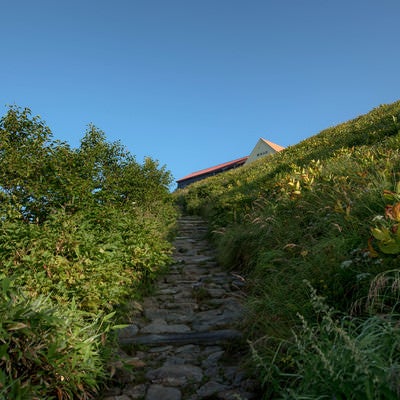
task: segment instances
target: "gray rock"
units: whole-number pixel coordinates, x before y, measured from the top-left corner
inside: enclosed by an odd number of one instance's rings
[[[211,354],[202,362],[203,367],[208,368],[218,362],[225,352],[223,351],[218,351],[216,352]]]
[[[190,323],[194,320],[195,316],[195,314],[191,312],[180,313],[176,312],[177,313],[171,312],[166,312],[165,320],[169,323],[178,324],[183,324]]]
[[[186,360],[184,358],[176,356],[170,356],[172,357],[168,357],[164,364],[164,366],[175,365],[181,365],[185,364]]]
[[[135,400],[143,399],[146,393],[146,385],[144,384],[141,384],[137,385],[129,385],[123,389],[125,390],[123,391],[125,395],[129,396],[130,399]]]
[[[158,318],[160,319],[155,319],[153,322],[141,329],[142,334],[143,333],[150,333],[154,334],[163,333],[180,333],[189,332],[190,328],[186,325],[182,324],[178,324],[168,325],[166,321],[164,319]]]
[[[173,295],[179,292],[178,291],[177,289],[169,288],[164,288],[166,289],[162,289],[158,291],[159,294],[164,295]]]
[[[200,255],[191,258],[191,262],[195,263],[199,263],[199,264],[211,261],[214,261],[214,257],[210,256],[206,256]]]
[[[123,344],[140,344],[153,346],[168,345],[200,344],[222,344],[230,342],[230,341],[240,339],[242,336],[240,332],[232,329],[228,329],[224,330],[219,330],[207,332],[192,332],[182,333],[160,334],[138,335],[140,336],[126,338],[119,341]]]
[[[202,399],[204,398],[208,398],[222,392],[226,391],[229,387],[225,385],[218,383],[219,382],[210,381],[205,384],[197,391],[197,395]]]
[[[147,319],[150,320],[164,319],[167,317],[168,313],[168,311],[163,309],[157,308],[149,308],[144,310],[144,314]]]
[[[151,370],[146,374],[146,378],[156,383],[160,383],[165,384],[172,386],[186,386],[188,382],[200,382],[203,378],[203,374],[202,369],[196,366],[192,365],[185,364],[183,365],[171,365],[163,366],[155,370]]]
[[[220,298],[226,295],[226,290],[218,288],[210,288],[206,290],[209,294],[211,298]]]
[[[169,351],[173,349],[173,346],[169,345],[166,346],[154,347],[147,350],[150,353],[164,353]]]
[[[183,352],[184,353],[190,352],[190,353],[199,351],[199,346],[193,345],[194,344],[189,344],[177,348],[175,351],[178,354]]]
[[[226,311],[221,314],[219,314],[213,310],[205,311],[198,314],[204,313],[204,315],[200,315],[192,324],[192,328],[196,331],[201,332],[224,328],[232,324],[239,319],[239,314],[235,312]]]
[[[169,302],[164,304],[164,308],[171,310],[179,310],[183,312],[191,312],[198,309],[198,305],[196,302],[186,301],[184,302]]]
[[[161,385],[151,385],[148,390],[145,399],[148,400],[181,400],[182,396],[180,391],[176,388],[169,387],[165,387]]]
[[[213,365],[203,371],[205,376],[209,379],[218,382],[222,383],[226,381],[225,380],[224,377],[220,375],[220,367],[217,365]]]
[[[107,397],[106,397],[102,400],[130,400],[132,399],[128,396],[124,394],[122,395]]]

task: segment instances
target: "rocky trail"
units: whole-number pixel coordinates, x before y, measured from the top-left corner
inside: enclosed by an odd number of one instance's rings
[[[144,300],[133,320],[132,324],[121,330],[119,335],[120,351],[120,360],[114,364],[114,373],[112,385],[103,393],[101,399],[108,400],[130,400],[134,399],[153,400],[235,400],[258,399],[256,381],[247,376],[242,364],[242,357],[246,347],[239,328],[244,311],[242,306],[244,281],[241,277],[226,271],[218,266],[212,249],[206,239],[207,228],[203,221],[195,217],[181,217],[179,225],[179,233],[175,240],[174,263],[166,274],[160,278],[152,295]]]

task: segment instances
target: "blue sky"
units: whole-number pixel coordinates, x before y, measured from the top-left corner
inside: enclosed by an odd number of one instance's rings
[[[261,136],[283,146],[293,145],[323,129],[365,113],[378,105],[400,100],[400,33],[399,28],[400,2],[396,0],[151,0],[71,0],[67,1],[41,0],[17,0],[1,4],[0,114],[4,115],[9,104],[31,108],[33,114],[41,116],[52,130],[54,137],[77,147],[89,122],[104,130],[109,141],[120,140],[140,163],[148,155],[167,167],[176,179],[198,170],[248,155]]]

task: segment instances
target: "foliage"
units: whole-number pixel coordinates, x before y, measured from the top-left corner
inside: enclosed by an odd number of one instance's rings
[[[389,318],[374,316],[361,320],[341,316],[326,305],[323,298],[317,295],[316,291],[311,288],[311,301],[317,317],[317,322],[310,324],[300,314],[301,326],[295,334],[293,342],[289,344],[285,362],[291,363],[292,373],[279,370],[276,365],[271,366],[264,363],[254,349],[253,356],[264,374],[264,381],[272,382],[275,387],[275,392],[280,394],[279,398],[294,399],[397,399],[400,395],[400,357],[399,353],[400,339],[399,315],[393,315]]]
[[[21,223],[20,220],[5,220],[0,227],[0,251],[2,263],[2,271],[9,276],[14,276],[17,283],[33,296],[40,294],[50,295],[52,299],[58,302],[67,303],[73,299],[81,309],[92,311],[103,309],[111,309],[117,304],[121,303],[128,294],[133,295],[133,289],[153,278],[155,273],[169,262],[169,245],[163,241],[159,222],[152,218],[143,216],[140,211],[131,210],[129,214],[110,207],[94,207],[89,214],[81,210],[69,215],[62,209],[52,214],[42,225]]]
[[[395,298],[375,300],[375,308],[363,307],[371,298],[370,285],[378,277],[384,277],[386,272],[397,268],[399,264],[398,195],[400,176],[400,127],[398,123],[400,102],[379,106],[367,114],[326,130],[278,153],[260,159],[249,165],[214,176],[193,184],[175,194],[178,201],[189,212],[203,215],[209,221],[219,252],[219,260],[228,268],[238,270],[246,274],[249,285],[247,324],[250,339],[255,343],[255,349],[263,364],[272,365],[288,374],[299,374],[301,363],[286,364],[288,349],[286,343],[292,343],[294,331],[299,335],[299,340],[305,340],[306,331],[298,330],[298,313],[312,326],[319,323],[309,299],[307,288],[303,283],[306,279],[326,300],[326,304],[345,316],[357,317],[349,335],[363,328],[364,323],[382,329],[372,319],[377,311],[377,305],[385,304],[384,312],[398,312]],[[277,353],[271,342],[282,343]],[[378,292],[384,297],[388,296],[388,291]]]
[[[105,373],[101,355],[105,335],[110,328],[109,320],[112,316],[91,315],[78,310],[73,303],[68,307],[53,306],[48,298],[40,296],[35,299],[28,297],[11,286],[11,281],[6,278],[0,281],[0,310],[2,317],[0,325],[1,336],[0,343],[0,397],[16,399],[56,399],[89,398],[98,390],[98,384]]]
[[[400,269],[391,269],[378,274],[374,278],[371,283],[366,300],[364,301],[366,309],[372,314],[388,315],[393,314],[399,314],[400,298]]]
[[[385,212],[385,217],[381,215],[375,217],[375,220],[380,221],[380,226],[372,228],[372,234],[375,239],[380,250],[381,251],[386,254],[400,254],[400,232],[399,228],[400,216],[400,182],[398,182],[396,186],[396,192],[386,191],[385,193],[385,197],[396,201],[396,203],[392,205],[386,205]]]
[[[88,310],[111,308],[123,300],[132,289],[147,278],[151,278],[156,269],[164,266],[169,262],[170,245],[166,240],[175,216],[168,191],[171,176],[163,168],[159,169],[156,161],[147,158],[142,166],[118,143],[107,143],[104,133],[90,125],[78,150],[73,150],[63,143],[51,141],[51,132],[38,117],[30,118],[30,111],[12,107],[0,123],[0,131],[2,136],[0,156],[1,173],[0,232],[0,270],[10,276],[14,276],[18,283],[33,295],[48,294],[56,301],[67,302],[73,298],[80,308]]]
[[[39,117],[32,117],[29,109],[10,107],[5,116],[0,119],[0,277],[12,278],[14,285],[23,288],[23,293],[10,294],[3,298],[2,321],[7,319],[19,329],[5,329],[0,338],[3,342],[2,351],[15,357],[6,365],[6,373],[1,376],[1,390],[11,390],[16,398],[85,398],[85,391],[93,391],[102,375],[100,364],[103,356],[98,334],[102,332],[100,315],[120,310],[128,297],[138,297],[170,261],[171,246],[169,240],[176,218],[176,211],[169,194],[171,174],[156,161],[148,158],[141,164],[118,142],[107,142],[105,134],[93,125],[89,126],[77,149],[71,149],[68,144],[54,140],[51,131]],[[31,378],[23,372],[25,367],[35,369]],[[30,354],[27,361],[22,354],[25,350]],[[109,322],[117,320],[118,312]],[[27,350],[30,345],[34,346],[31,353]]]
[[[27,222],[43,223],[55,209],[63,208],[71,214],[80,209],[95,205],[119,207],[131,207],[133,203],[145,208],[157,206],[168,198],[168,187],[171,181],[170,173],[166,171],[165,167],[159,168],[158,162],[147,158],[143,165],[138,164],[119,142],[110,143],[106,141],[104,133],[92,125],[89,126],[81,142],[80,148],[73,150],[67,144],[51,140],[52,133],[38,117],[30,117],[30,110],[11,107],[8,113],[0,121],[0,186],[3,197],[20,212]]]

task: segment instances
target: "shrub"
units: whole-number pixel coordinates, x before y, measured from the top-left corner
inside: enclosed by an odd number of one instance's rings
[[[32,117],[30,110],[11,107],[0,121],[0,277],[11,279],[22,292],[11,290],[7,279],[3,281],[3,292],[0,302],[2,317],[0,341],[0,397],[17,399],[56,398],[60,399],[89,398],[98,388],[104,375],[105,334],[112,323],[120,319],[127,297],[139,297],[155,277],[170,261],[171,246],[169,240],[176,216],[176,211],[169,194],[170,172],[148,157],[141,166],[119,142],[110,143],[106,141],[105,134],[94,126],[89,126],[78,149],[72,149],[65,143],[53,140],[51,131],[39,117]]]
[[[165,233],[157,220],[149,215],[144,217],[140,210],[127,213],[107,207],[97,207],[96,209],[80,211],[68,216],[63,209],[54,213],[42,225],[22,223],[18,220],[6,220],[0,223],[0,249],[1,271],[9,276],[14,276],[17,283],[33,296],[40,294],[49,295],[54,300],[66,304],[73,299],[79,308],[90,311],[103,310],[111,310],[116,305],[123,302],[128,295],[134,296],[140,285],[149,283],[156,273],[169,263],[170,246],[165,240]]]
[[[112,315],[105,316],[89,314],[78,310],[73,303],[68,307],[55,306],[47,298],[40,296],[34,300],[12,287],[12,281],[5,278],[0,281],[0,312],[2,316],[0,324],[1,337],[0,342],[0,397],[16,399],[57,399],[90,398],[97,391],[100,380],[104,375],[102,354],[106,335],[110,328],[109,321]]]

